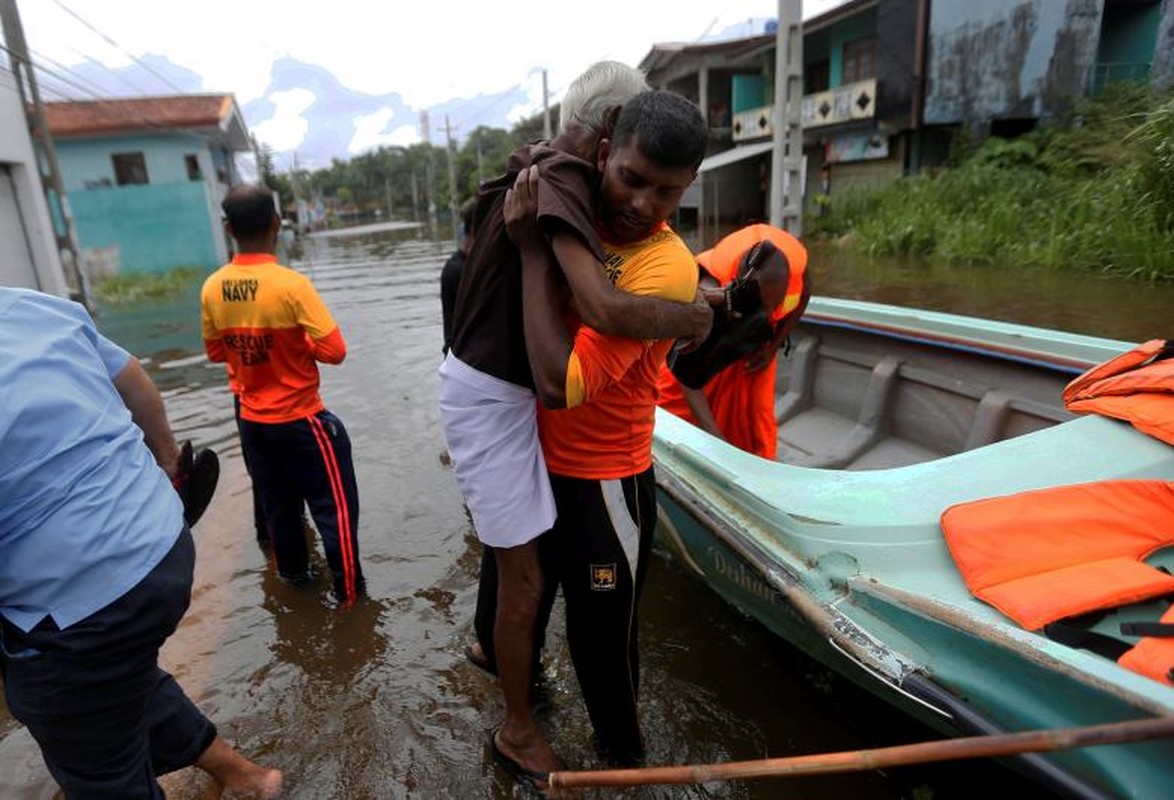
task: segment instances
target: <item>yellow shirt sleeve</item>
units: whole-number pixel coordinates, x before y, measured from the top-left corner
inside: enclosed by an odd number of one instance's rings
[[[636,248],[618,250],[621,268],[614,284],[620,289],[635,294],[682,302],[691,302],[696,295],[698,272],[693,256],[674,233],[656,234]],[[620,381],[633,364],[641,357],[654,340],[641,341],[606,336],[583,325],[576,334],[573,350],[567,364],[565,391],[567,407],[571,408],[586,402],[609,386]]]

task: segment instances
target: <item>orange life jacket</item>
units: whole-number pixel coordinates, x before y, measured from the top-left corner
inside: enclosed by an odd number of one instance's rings
[[[1137,644],[1118,659],[1118,663],[1122,666],[1170,686],[1174,686],[1174,636],[1154,637],[1150,636],[1141,639]],[[1161,616],[1161,622],[1174,626],[1174,605]]]
[[[1062,393],[1066,408],[1074,412],[1095,413],[1127,421],[1140,430],[1170,444],[1174,444],[1174,357],[1174,340],[1153,339],[1089,370],[1071,382]]]
[[[1141,561],[1148,555],[1174,543],[1174,482],[1151,480],[1118,480],[1055,487],[953,505],[942,513],[941,524],[948,547],[970,591],[1027,629],[1036,631],[1057,620],[1174,593],[1174,577]],[[1145,639],[1119,663],[1150,676],[1165,675],[1174,665],[1174,639]]]

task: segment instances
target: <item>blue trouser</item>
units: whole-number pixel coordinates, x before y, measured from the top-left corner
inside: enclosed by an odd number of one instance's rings
[[[154,776],[194,764],[216,737],[216,727],[192,704],[172,676],[158,667],[158,651],[189,607],[195,547],[186,526],[167,556],[128,593],[86,619],[61,630],[48,618],[26,634],[2,618],[2,647],[0,651],[8,708],[37,741],[49,770],[67,798],[90,800],[161,800],[164,796]]]
[[[652,468],[641,473],[615,480],[586,480],[551,474],[550,479],[559,515],[553,529],[539,539],[547,592],[562,588],[566,610],[567,639],[579,684],[595,733],[598,749],[607,762],[625,766],[641,762],[645,751],[637,711],[639,676],[637,606],[646,575],[656,522],[655,483]]]
[[[248,451],[244,449],[242,443],[242,455],[247,473],[250,477],[252,488],[254,527],[257,541],[264,545],[268,545],[271,537],[268,532],[263,507],[263,502],[261,498],[257,482],[253,477],[253,472]],[[243,443],[243,435],[240,431],[241,425],[240,409],[241,405],[239,395],[234,394],[234,417],[238,431]]]
[[[359,505],[349,437],[340,420],[328,411],[323,410],[314,415],[283,423],[260,423],[241,418],[240,427],[242,446],[259,487],[278,571],[285,577],[298,580],[306,576],[309,565],[309,554],[302,522],[302,502],[307,503],[321,538],[326,559],[332,572],[335,596],[343,603],[352,603],[364,590],[364,580],[359,562],[357,537]]]

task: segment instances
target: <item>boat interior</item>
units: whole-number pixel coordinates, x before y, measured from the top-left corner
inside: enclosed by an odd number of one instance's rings
[[[778,460],[798,466],[850,470],[884,469],[925,462],[1045,428],[1073,417],[1063,407],[1061,392],[1078,371],[1064,371],[1024,360],[995,359],[960,346],[928,342],[898,333],[884,334],[819,319],[806,319],[792,332],[790,355],[779,360],[775,410],[779,423]]]
[[[969,343],[893,328],[885,330],[829,317],[808,316],[792,333],[790,355],[779,360],[775,411],[779,421],[778,460],[796,466],[856,471],[895,468],[933,460],[1046,428],[1075,417],[1064,409],[1062,393],[1067,384],[1088,366],[1049,362],[1009,348],[999,356]],[[1048,638],[1113,659],[1138,642],[1138,635],[1125,635],[1129,623],[1155,623],[1170,607],[1169,596],[1065,620],[1047,627]],[[1148,554],[1143,562],[1166,573],[1174,572],[1174,545]]]

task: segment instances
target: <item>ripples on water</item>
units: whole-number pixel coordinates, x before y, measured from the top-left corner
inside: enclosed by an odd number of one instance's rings
[[[323,367],[323,396],[352,435],[361,503],[360,542],[371,599],[345,614],[329,610],[327,579],[311,590],[297,590],[277,580],[253,542],[251,504],[222,367],[205,362],[200,347],[197,287],[169,302],[103,312],[102,331],[144,359],[164,395],[176,432],[221,452],[223,473],[216,499],[196,530],[198,564],[192,607],[180,630],[166,646],[162,659],[229,740],[256,759],[282,767],[291,798],[468,798],[525,796],[487,757],[488,732],[503,714],[492,680],[463,660],[462,649],[470,640],[479,549],[445,459],[435,400],[441,337],[437,276],[452,244],[419,238],[411,232],[309,240],[296,266],[311,276],[342,327],[351,351],[344,365]],[[667,561],[654,561],[641,607],[642,715],[652,764],[702,763],[874,747],[935,738],[777,640]],[[987,761],[834,776],[582,794],[578,796],[722,798],[943,798],[1040,791]],[[593,767],[590,732],[556,614],[549,656],[551,701],[540,717],[571,766]],[[55,796],[32,740],[5,713],[0,713],[0,797],[22,800]],[[867,265],[841,294],[899,301],[923,298],[937,279],[869,280]],[[182,799],[212,796],[205,780],[189,770],[167,779],[169,797]],[[846,267],[824,274],[827,287],[851,281]],[[981,297],[963,283],[959,297]],[[1007,298],[1025,294],[1009,286]]]

